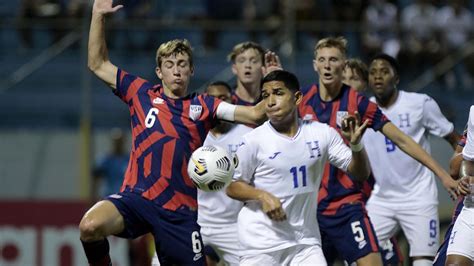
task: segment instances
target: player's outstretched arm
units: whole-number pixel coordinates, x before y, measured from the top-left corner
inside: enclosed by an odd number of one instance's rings
[[[369,120],[364,121],[364,123],[360,126],[360,116],[357,111],[354,116],[347,116],[343,118],[342,123],[342,133],[347,140],[349,140],[351,148],[352,154],[352,158],[351,162],[348,167],[347,170],[352,176],[356,177],[358,181],[362,181],[366,180],[369,176],[371,171],[370,166],[369,160],[365,150],[361,142],[362,137],[367,127]]]
[[[436,176],[438,176],[441,181],[443,185],[447,190],[450,195],[453,199],[457,198],[457,182],[453,180],[449,174],[417,143],[410,137],[397,128],[393,123],[389,122],[382,127],[381,132],[395,144],[403,151],[410,156],[434,172]]]
[[[233,181],[227,188],[226,192],[228,196],[236,200],[243,201],[243,202],[250,201],[257,201],[261,203],[262,207],[262,211],[271,219],[277,221],[282,221],[286,219],[286,215],[282,207],[280,200],[272,194],[262,190],[256,188],[242,181]]]
[[[88,68],[98,77],[114,89],[116,88],[116,81],[117,67],[111,63],[108,56],[108,52],[105,39],[105,16],[108,14],[113,13],[122,8],[122,5],[113,6],[113,0],[95,0],[93,5],[91,22],[89,34],[88,51]]]
[[[258,125],[264,122],[267,118],[265,112],[265,107],[262,101],[257,104],[258,105],[253,106],[249,106],[235,105],[224,102],[221,102],[217,108],[216,114],[218,119],[220,119],[232,122],[236,122],[244,124],[251,124]]]

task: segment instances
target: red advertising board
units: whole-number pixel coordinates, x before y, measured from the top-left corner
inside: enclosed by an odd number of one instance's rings
[[[58,265],[65,266],[88,265],[85,257],[79,237],[78,225],[82,216],[90,206],[88,203],[76,201],[0,201],[0,265],[11,266],[15,265],[30,266],[53,266]],[[128,245],[126,240],[117,238],[109,238],[112,259],[113,265],[128,266]]]

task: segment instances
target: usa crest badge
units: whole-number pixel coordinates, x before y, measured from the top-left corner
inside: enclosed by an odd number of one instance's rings
[[[195,121],[201,116],[202,110],[202,106],[200,105],[190,105],[189,114],[190,118],[194,121]]]
[[[336,122],[337,126],[341,127],[342,119],[349,114],[348,111],[337,111],[336,116]]]

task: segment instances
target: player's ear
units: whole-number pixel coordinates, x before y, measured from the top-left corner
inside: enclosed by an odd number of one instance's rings
[[[231,67],[232,71],[233,74],[236,75],[237,75],[237,71],[235,63],[233,63]]]
[[[318,72],[317,66],[317,62],[316,59],[313,59],[313,68],[315,72]]]
[[[294,93],[295,99],[295,104],[298,105],[299,105],[302,100],[303,96],[301,92],[302,91],[297,90],[299,91],[297,91]]]
[[[195,75],[194,74],[194,66],[191,66],[190,71],[191,69],[191,76]]]
[[[161,68],[157,66],[155,69],[155,72],[159,79],[161,80],[162,79],[162,75]]]

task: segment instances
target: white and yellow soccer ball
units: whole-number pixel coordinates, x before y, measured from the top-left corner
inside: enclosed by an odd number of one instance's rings
[[[202,146],[194,151],[189,161],[187,170],[190,177],[196,187],[204,191],[218,191],[222,189],[231,182],[233,174],[234,174],[235,166],[234,158],[222,147],[212,145],[210,146]]]

